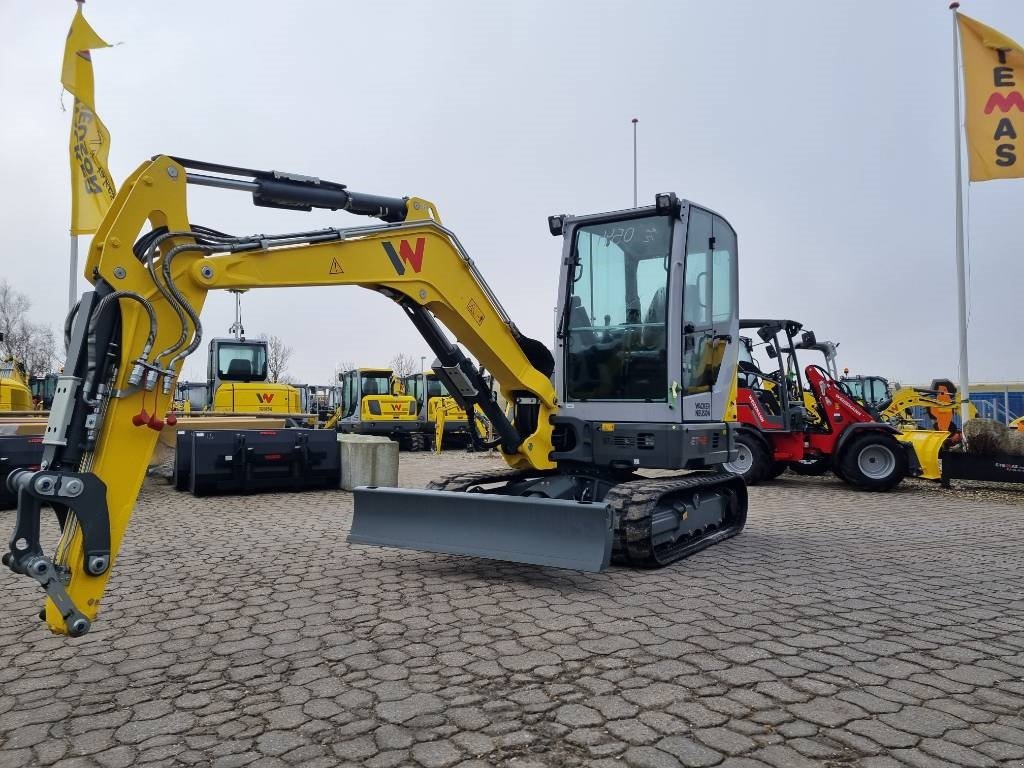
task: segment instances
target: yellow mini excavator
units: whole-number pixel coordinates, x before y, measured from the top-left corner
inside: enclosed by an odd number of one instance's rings
[[[338,431],[345,433],[387,436],[406,448],[423,447],[414,444],[414,438],[419,432],[415,398],[401,391],[401,381],[396,378],[391,368],[362,367],[349,370],[338,375],[341,386],[341,413],[337,425]]]
[[[508,468],[448,477],[426,489],[357,488],[349,541],[585,570],[603,570],[611,559],[633,566],[662,566],[739,533],[746,521],[746,490],[742,480],[720,468],[734,456],[732,426],[723,420],[736,372],[738,333],[736,235],[723,217],[669,193],[656,195],[653,205],[607,213],[549,218],[549,231],[562,238],[554,352],[519,332],[433,204],[420,198],[394,198],[359,193],[322,179],[157,156],[128,176],[96,232],[83,270],[94,289],[84,294],[72,319],[67,359],[47,425],[41,469],[13,472],[7,483],[17,495],[17,519],[3,563],[46,589],[45,619],[52,631],[80,636],[91,628],[121,544],[158,434],[140,418],[143,410],[166,411],[183,360],[201,345],[200,315],[208,290],[354,284],[390,297],[439,358],[435,370],[462,406],[484,410]],[[298,210],[323,208],[381,219],[368,226],[233,237],[189,222],[185,193],[190,184],[249,192],[258,206]],[[442,331],[442,324],[494,377],[511,409],[507,418],[466,353]],[[40,540],[40,517],[46,507],[55,509],[62,533],[51,557]],[[641,469],[698,470],[649,478],[636,474]]]

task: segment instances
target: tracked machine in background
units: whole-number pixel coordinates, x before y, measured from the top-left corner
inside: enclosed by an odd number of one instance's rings
[[[474,447],[473,431],[480,440],[486,437],[486,428],[474,417],[471,423],[466,411],[449,392],[435,371],[431,369],[419,374],[410,375],[403,379],[403,390],[415,399],[419,433],[418,448],[429,447],[432,442],[436,451],[441,451],[446,444],[467,448]]]
[[[14,472],[7,483],[18,495],[18,515],[3,564],[43,586],[47,595],[45,618],[52,631],[80,636],[90,628],[121,545],[157,434],[138,419],[145,407],[166,411],[182,361],[201,344],[199,317],[208,290],[354,284],[391,297],[436,354],[438,374],[465,410],[480,406],[493,426],[508,469],[450,477],[427,489],[357,488],[351,542],[599,571],[611,560],[644,567],[665,565],[740,533],[746,518],[746,489],[741,479],[721,467],[733,457],[733,427],[723,419],[735,378],[738,334],[736,237],[725,218],[670,194],[658,194],[654,205],[596,215],[551,217],[548,228],[563,239],[560,266],[555,354],[517,329],[433,204],[423,199],[370,196],[318,179],[157,156],[127,178],[92,240],[84,271],[94,288],[83,296],[72,324],[68,356],[44,439],[44,469]],[[191,224],[185,210],[188,184],[248,191],[257,205],[297,210],[337,209],[382,220],[368,226],[235,237]],[[510,406],[507,418],[467,355],[442,331],[442,324],[493,374]],[[62,532],[53,557],[44,552],[39,526],[44,507],[55,508]],[[644,469],[693,471],[648,479],[636,474]]]
[[[425,446],[417,415],[416,401],[413,396],[403,393],[401,385],[390,368],[378,368],[362,367],[339,373],[341,388],[341,409],[336,429],[342,433],[384,436],[396,441],[405,449],[420,450]]]

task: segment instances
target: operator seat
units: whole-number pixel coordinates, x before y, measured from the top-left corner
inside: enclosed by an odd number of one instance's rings
[[[594,344],[596,337],[589,314],[582,306],[582,302],[579,296],[574,295],[571,300],[569,320],[569,333],[575,336],[582,347],[589,347]]]
[[[641,342],[644,347],[655,349],[665,349],[666,303],[666,288],[663,286],[658,288],[651,300],[644,318],[644,325],[641,337]]]
[[[251,361],[243,358],[233,358],[230,362],[227,371],[227,375],[234,379],[240,379],[248,382],[252,377],[252,365]]]

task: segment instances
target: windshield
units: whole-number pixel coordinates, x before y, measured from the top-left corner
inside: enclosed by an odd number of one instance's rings
[[[626,400],[665,401],[667,393],[666,325],[668,270],[673,221],[669,217],[653,216],[584,226],[575,231],[576,268],[565,316],[566,354],[566,395],[570,400]]]
[[[361,374],[362,395],[387,395],[391,394],[390,383],[392,375],[388,372],[370,372]]]
[[[267,376],[267,356],[265,344],[260,343],[221,343],[218,347],[218,372],[219,378],[225,380],[240,381],[265,380]]]
[[[441,397],[448,396],[448,391],[444,384],[435,376],[427,376],[427,388],[428,398]]]

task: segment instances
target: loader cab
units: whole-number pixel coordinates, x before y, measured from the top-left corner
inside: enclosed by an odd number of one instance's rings
[[[737,418],[742,423],[754,426],[763,431],[793,432],[805,428],[807,418],[806,388],[797,352],[800,347],[801,324],[791,320],[746,319],[740,321],[741,345],[737,385]]]
[[[847,393],[875,414],[885,409],[890,400],[890,383],[885,377],[862,375],[854,376],[844,375],[840,380],[841,385]]]

